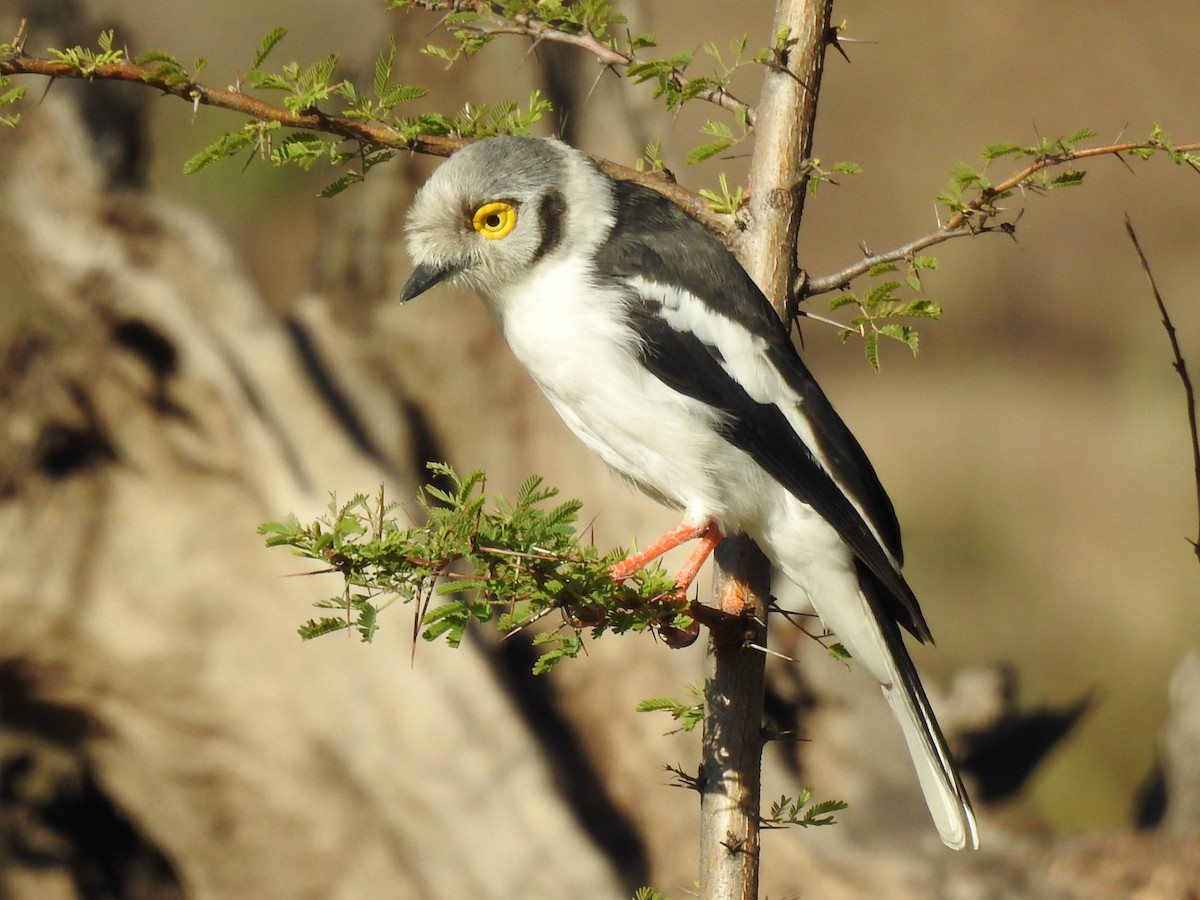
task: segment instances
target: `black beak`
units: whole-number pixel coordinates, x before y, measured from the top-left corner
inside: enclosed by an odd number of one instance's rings
[[[440,267],[427,264],[421,264],[415,269],[406,283],[400,295],[400,302],[404,303],[420,295],[447,278],[455,274],[458,270],[457,266],[449,265]]]

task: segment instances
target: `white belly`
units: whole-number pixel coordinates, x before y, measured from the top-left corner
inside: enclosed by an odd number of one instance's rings
[[[587,273],[560,262],[489,302],[512,349],[572,431],[610,467],[660,501],[696,516],[716,518],[726,530],[756,529],[745,517],[754,514],[757,504],[746,502],[764,489],[766,476],[750,458],[716,433],[717,414],[706,405],[673,391],[645,369],[638,359],[638,337],[625,321],[623,303],[618,295],[589,286]]]

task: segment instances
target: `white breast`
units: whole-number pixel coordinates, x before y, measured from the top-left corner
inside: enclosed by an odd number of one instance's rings
[[[618,292],[597,287],[585,264],[569,258],[542,263],[528,276],[488,301],[511,348],[573,432],[616,471],[659,500],[696,516],[715,518],[730,530],[750,526],[745,517],[754,517],[766,476],[746,454],[730,445],[716,432],[717,414],[708,406],[670,389],[644,368],[638,358],[638,337],[625,320],[623,299]]]

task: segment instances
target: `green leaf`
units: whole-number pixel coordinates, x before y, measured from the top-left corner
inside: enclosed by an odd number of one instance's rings
[[[340,193],[351,186],[364,180],[364,176],[360,173],[355,171],[347,171],[333,181],[323,187],[318,193],[321,198],[328,199]]]
[[[287,34],[287,30],[282,27],[277,27],[270,30],[263,38],[250,66],[251,71],[258,71],[262,65],[270,54]]]
[[[731,147],[733,142],[730,140],[717,140],[694,148],[685,156],[685,162],[690,165],[698,164],[723,152]]]
[[[343,630],[348,627],[347,618],[323,617],[319,619],[310,619],[298,628],[298,632],[302,640],[311,640],[317,637],[334,632]]]
[[[864,353],[868,362],[876,372],[880,371],[878,340],[879,335],[875,330],[867,333],[864,339]]]
[[[193,174],[219,160],[235,154],[243,149],[256,143],[257,137],[255,133],[247,129],[239,131],[227,133],[192,157],[185,162],[183,169],[184,174]]]
[[[907,345],[915,356],[919,350],[918,343],[918,333],[911,326],[898,324],[886,324],[879,327],[879,333],[884,336],[892,338]]]
[[[984,160],[989,162],[1000,157],[1011,155],[1019,155],[1026,152],[1020,145],[1009,142],[1004,142],[987,146],[981,151],[981,155]]]
[[[161,51],[152,50],[137,55],[133,57],[133,61],[136,65],[145,67],[155,63],[163,63],[172,66],[182,68],[177,59],[171,54]]]
[[[389,35],[389,51],[380,54],[376,62],[372,87],[375,98],[381,101],[387,92],[392,72],[397,46],[394,35]]]
[[[894,298],[896,290],[902,286],[902,283],[897,281],[887,281],[869,289],[863,300],[863,305],[869,308],[877,307],[882,303]]]
[[[26,85],[20,85],[9,87],[9,83],[8,79],[0,79],[0,89],[3,89],[0,95],[0,108],[12,105],[21,99],[26,94]],[[2,121],[6,124],[15,125],[18,118],[16,115],[0,117],[0,121]]]
[[[358,617],[356,625],[363,642],[370,643],[378,629],[377,615],[378,611],[374,605],[365,602],[360,606],[356,605],[358,609]]]
[[[1080,170],[1072,170],[1060,174],[1049,182],[1048,188],[1054,188],[1076,186],[1080,185],[1083,181],[1086,175],[1086,171]]]

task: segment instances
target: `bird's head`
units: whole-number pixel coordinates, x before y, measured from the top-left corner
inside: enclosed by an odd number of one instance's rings
[[[504,136],[480,140],[461,149],[438,168],[414,198],[406,226],[407,245],[416,267],[400,296],[404,302],[449,278],[491,298],[562,244],[565,236],[569,184],[580,179],[579,160],[587,159],[560,142],[530,137]]]

